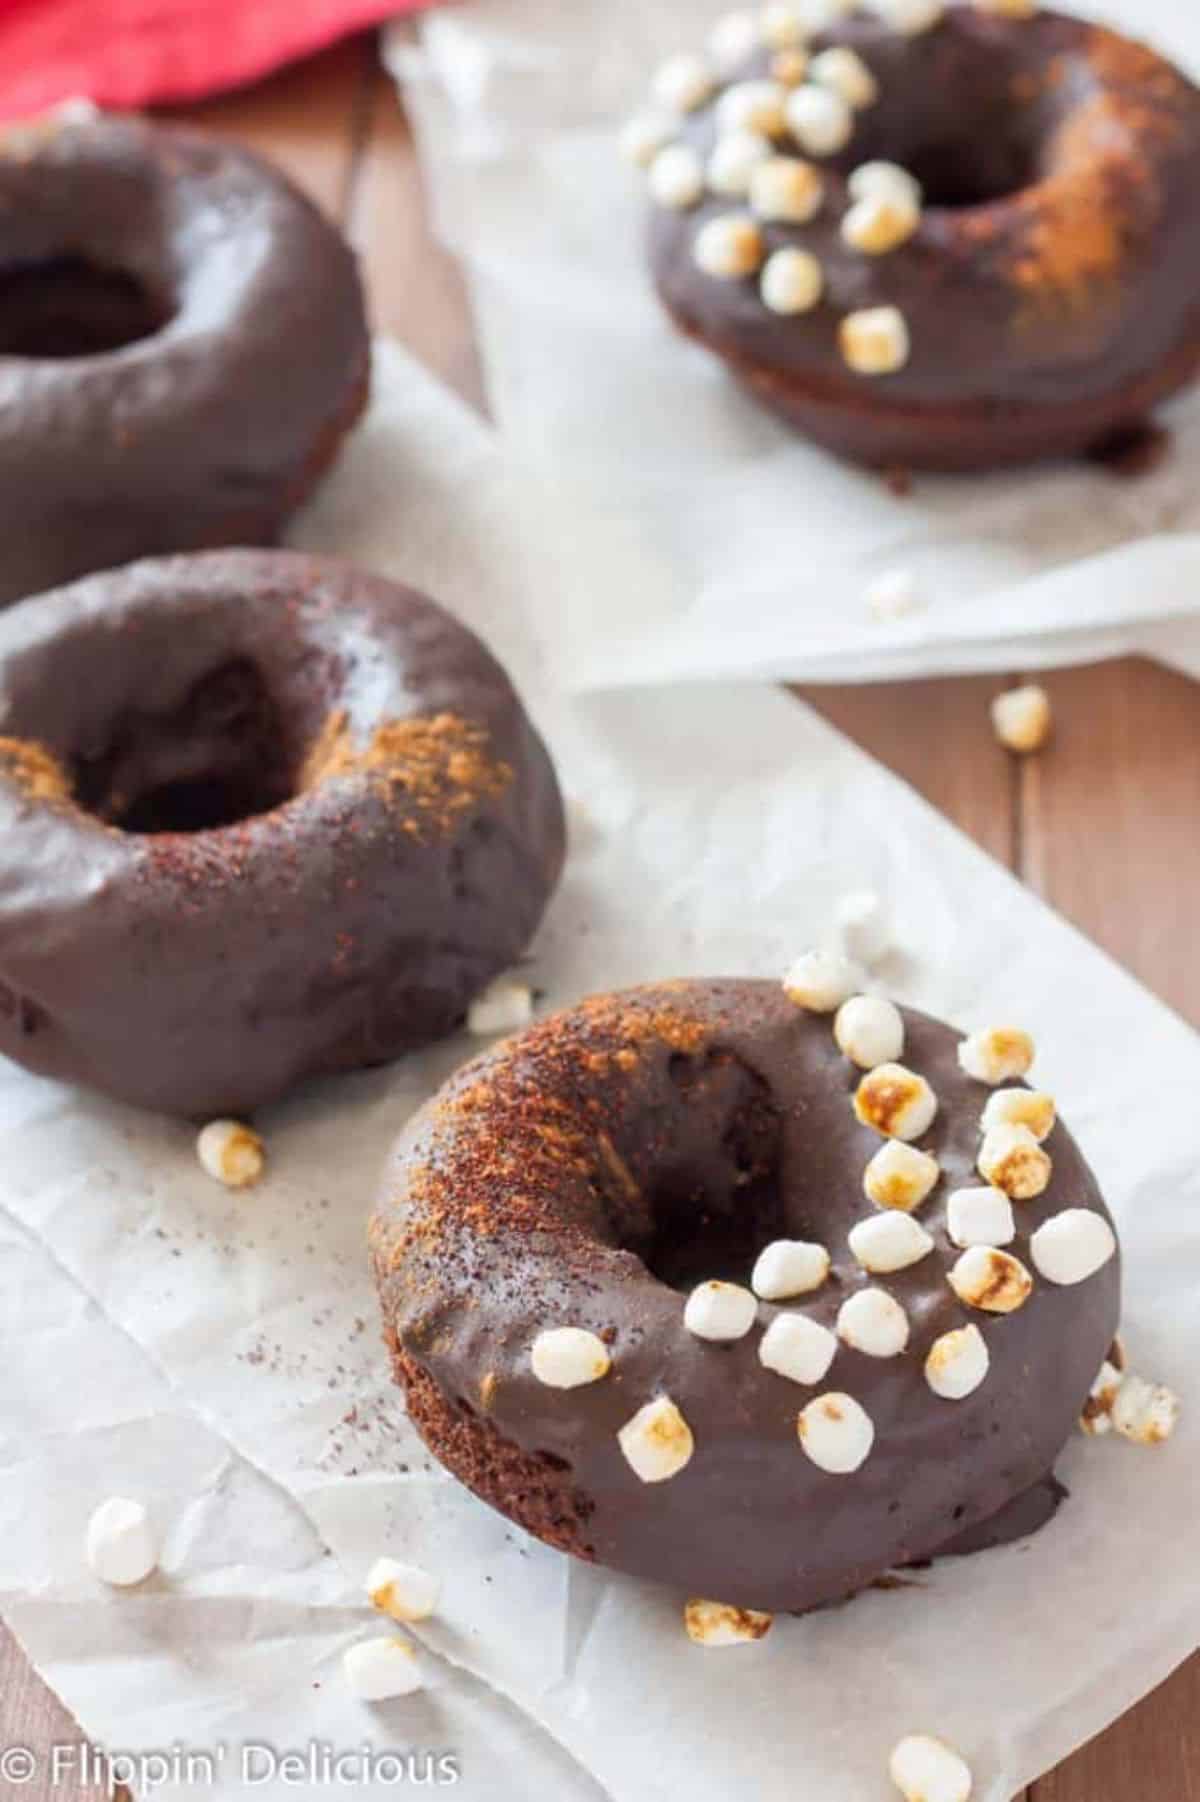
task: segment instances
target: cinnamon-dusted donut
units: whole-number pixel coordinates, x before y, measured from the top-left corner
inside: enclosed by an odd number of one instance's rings
[[[563,810],[551,762],[506,675],[480,641],[424,595],[328,559],[268,551],[229,551],[142,562],[22,603],[0,619],[0,1050],[32,1069],[154,1108],[203,1115],[251,1110],[311,1074],[377,1063],[452,1030],[471,997],[523,950],[556,883],[564,852]]]
[[[1103,27],[1024,4],[942,6],[934,0],[897,0],[809,39],[786,5],[769,8],[766,32],[735,18],[719,26],[706,57],[679,56],[659,71],[654,112],[631,123],[625,147],[647,167],[653,204],[649,248],[655,286],[676,324],[724,359],[757,398],[833,451],[868,465],[957,470],[1011,464],[1111,445],[1193,377],[1200,360],[1200,298],[1193,251],[1200,229],[1200,91],[1152,51]]]
[[[766,981],[679,982],[597,998],[538,1024],[467,1065],[409,1124],[395,1148],[371,1231],[387,1339],[412,1417],[434,1454],[482,1498],[560,1549],[742,1608],[801,1611],[856,1592],[890,1569],[948,1550],[971,1550],[1034,1529],[1062,1496],[1050,1473],[1115,1335],[1120,1285],[1115,1239],[1095,1181],[1048,1099],[1009,1079],[1033,1053],[1025,1034],[959,1035],[927,1017],[874,1001],[839,1014],[836,1042],[831,1020]],[[837,998],[799,972],[790,993],[830,1010]]]
[[[369,338],[355,259],[340,234],[285,177],[249,152],[189,130],[118,117],[85,120],[59,115],[0,134],[0,482],[7,524],[0,547],[0,604],[140,555],[229,544],[269,543],[320,478],[366,401]]]

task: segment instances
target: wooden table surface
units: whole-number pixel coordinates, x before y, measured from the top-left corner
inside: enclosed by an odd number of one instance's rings
[[[1200,893],[1200,686],[1139,659],[1049,676],[1058,731],[1048,751],[1016,764],[992,740],[986,708],[999,680],[975,678],[800,691],[831,721],[901,776],[1194,1024],[1200,1024],[1200,959],[1194,950]],[[457,269],[429,234],[410,134],[392,85],[379,65],[372,39],[362,37],[241,94],[179,111],[179,115],[247,142],[283,165],[349,231],[363,258],[375,326],[398,337],[448,383],[477,404],[483,395],[469,317]],[[1030,1790],[1021,1802],[1200,1802],[1200,1659],[1199,1655],[1140,1707]],[[45,1747],[78,1736],[0,1627],[0,1743]],[[50,1789],[35,1782],[18,1793],[29,1802],[50,1802]],[[100,1791],[76,1789],[71,1796],[99,1802]]]

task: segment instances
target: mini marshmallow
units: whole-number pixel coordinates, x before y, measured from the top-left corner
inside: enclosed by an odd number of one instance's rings
[[[889,27],[900,34],[911,36],[921,35],[937,26],[945,18],[946,0],[876,0]]]
[[[686,1602],[684,1610],[685,1629],[692,1642],[708,1649],[715,1649],[752,1643],[765,1637],[774,1622],[770,1613],[740,1608],[703,1599],[692,1599]]]
[[[756,1260],[751,1277],[751,1286],[756,1296],[769,1301],[783,1300],[815,1291],[827,1280],[831,1264],[830,1254],[824,1246],[816,1243],[791,1240],[776,1240],[765,1247]]]
[[[875,195],[856,202],[843,217],[840,230],[843,242],[850,248],[871,256],[885,255],[898,248],[914,236],[921,223],[920,211],[907,200],[897,196]]]
[[[879,85],[876,77],[860,55],[851,48],[840,46],[827,49],[812,58],[808,77],[818,85],[835,93],[854,110],[861,110],[871,107],[879,98]]]
[[[973,1786],[972,1772],[963,1759],[943,1741],[929,1735],[913,1735],[902,1739],[891,1752],[888,1770],[892,1780],[907,1802],[969,1802]]]
[[[677,121],[669,114],[644,109],[630,118],[623,127],[618,140],[620,152],[625,159],[636,166],[648,168],[653,162],[658,153],[673,142],[678,128]]]
[[[849,1248],[859,1264],[872,1274],[887,1274],[907,1268],[922,1260],[934,1247],[934,1238],[910,1215],[898,1210],[890,1210],[857,1222],[848,1235]]]
[[[770,221],[790,223],[806,223],[815,217],[823,202],[825,189],[824,180],[812,164],[797,158],[773,157],[751,169],[749,185],[750,206],[757,217]]]
[[[602,1379],[611,1369],[611,1357],[603,1341],[592,1331],[577,1327],[566,1326],[541,1330],[534,1341],[530,1353],[531,1368],[536,1379],[547,1386],[559,1389],[573,1389]]]
[[[1043,748],[1051,735],[1053,719],[1050,701],[1046,691],[1038,685],[1031,684],[1007,691],[995,697],[991,704],[991,717],[995,736],[1004,747],[1018,754],[1029,755]]]
[[[839,1049],[858,1067],[870,1071],[880,1066],[893,1064],[902,1052],[904,1044],[904,1023],[899,1011],[890,1001],[874,996],[855,996],[843,1004],[835,1017],[834,1036]]]
[[[1005,1192],[990,1186],[961,1188],[950,1195],[947,1206],[947,1231],[952,1242],[961,1248],[981,1247],[999,1247],[1009,1244],[1015,1236],[1015,1221],[1011,1202]]]
[[[841,96],[826,88],[808,82],[787,93],[784,114],[785,124],[807,155],[819,157],[833,157],[848,145],[854,133],[854,117],[852,109]]]
[[[840,347],[844,362],[857,374],[880,376],[897,372],[908,363],[911,353],[911,339],[905,316],[893,305],[855,311],[844,318],[840,330]]]
[[[735,279],[755,273],[764,259],[765,249],[758,227],[747,215],[732,213],[709,218],[696,234],[692,248],[693,260],[704,273],[716,279]]]
[[[813,1463],[830,1474],[851,1474],[867,1460],[874,1442],[875,1430],[869,1415],[852,1396],[831,1391],[815,1399],[800,1412],[797,1422],[797,1431],[802,1448]]]
[[[372,1566],[367,1576],[365,1587],[372,1606],[399,1622],[420,1622],[432,1616],[437,1607],[441,1590],[440,1578],[419,1566],[382,1556]]]
[[[1022,1125],[1028,1128],[1039,1142],[1044,1140],[1053,1129],[1056,1119],[1056,1106],[1053,1098],[1044,1092],[1020,1088],[997,1089],[989,1098],[981,1115],[981,1125],[984,1133],[999,1125]]]
[[[757,1299],[750,1290],[728,1282],[714,1280],[702,1283],[692,1290],[686,1302],[683,1319],[685,1328],[696,1337],[714,1342],[732,1341],[744,1337],[754,1324],[757,1312]]]
[[[719,69],[728,72],[750,57],[760,44],[759,24],[754,14],[748,10],[737,10],[724,15],[716,21],[708,37],[707,46],[709,54]]]
[[[1035,1053],[1034,1042],[1028,1033],[1016,1028],[1002,1027],[988,1029],[968,1036],[961,1041],[957,1050],[958,1062],[966,1075],[994,1087],[1027,1074],[1034,1060]]]
[[[799,48],[788,48],[776,52],[771,59],[770,68],[771,78],[785,88],[791,88],[801,85],[806,79],[810,60],[806,51]]]
[[[960,1401],[975,1391],[985,1379],[989,1369],[990,1359],[986,1343],[978,1328],[974,1324],[945,1333],[933,1342],[924,1365],[926,1381],[933,1392],[944,1399]]]
[[[1038,10],[1037,0],[972,0],[976,10],[994,16],[1011,19],[1029,19],[1035,16]]]
[[[766,163],[773,155],[772,146],[767,138],[753,131],[739,130],[724,135],[718,139],[710,155],[707,168],[708,187],[715,193],[727,197],[744,198],[749,191],[752,174],[758,166]]]
[[[782,3],[778,0],[773,0],[762,8],[760,18],[760,29],[763,42],[770,48],[777,49],[789,48],[803,44],[807,36],[806,23],[799,9],[793,5]]]
[[[347,1685],[354,1697],[367,1702],[379,1702],[416,1692],[424,1686],[414,1647],[405,1639],[393,1636],[368,1639],[348,1648],[343,1657],[343,1674]]]
[[[1032,1291],[1033,1280],[1028,1270],[1018,1258],[1002,1250],[979,1246],[964,1250],[948,1274],[947,1280],[957,1296],[966,1304],[988,1312],[1006,1314],[1014,1312],[1024,1304]]]
[[[241,1188],[253,1185],[262,1176],[265,1166],[265,1149],[261,1137],[249,1127],[234,1120],[220,1119],[208,1123],[199,1133],[196,1142],[197,1156],[206,1173],[227,1187]]]
[[[910,1213],[916,1210],[934,1189],[940,1176],[940,1168],[935,1157],[897,1139],[892,1139],[883,1145],[870,1160],[864,1173],[863,1185],[866,1196],[878,1207]]]
[[[885,1290],[869,1286],[848,1297],[839,1310],[837,1318],[837,1335],[850,1347],[874,1358],[888,1358],[899,1355],[907,1346],[909,1335],[909,1322],[904,1308]]]
[[[687,1465],[694,1451],[694,1440],[691,1430],[676,1405],[668,1396],[662,1395],[643,1405],[619,1431],[617,1437],[623,1455],[640,1480],[646,1483],[655,1483],[673,1478]]]
[[[1082,1430],[1090,1436],[1105,1436],[1113,1431],[1112,1411],[1124,1380],[1123,1371],[1107,1359],[1102,1365],[1082,1411],[1079,1423]]]
[[[467,1015],[467,1031],[474,1036],[486,1036],[518,1030],[528,1025],[533,1020],[533,993],[529,985],[510,978],[502,977],[492,982],[470,1004]],[[655,161],[656,168],[662,155],[669,154],[664,152]]]
[[[854,1097],[854,1109],[859,1121],[886,1136],[910,1142],[919,1138],[928,1130],[937,1114],[938,1104],[936,1096],[925,1078],[897,1062],[886,1062],[868,1071],[860,1081]]]
[[[101,1504],[91,1515],[86,1532],[86,1557],[93,1574],[111,1587],[131,1587],[140,1583],[154,1572],[158,1564],[158,1548],[147,1510],[139,1501],[113,1496]]]
[[[986,1181],[1001,1189],[1012,1199],[1029,1200],[1044,1192],[1052,1176],[1052,1160],[1027,1126],[1006,1124],[994,1127],[985,1134],[977,1159],[977,1168]]]
[[[794,1382],[812,1386],[822,1380],[829,1370],[837,1351],[838,1338],[830,1329],[802,1314],[785,1312],[776,1316],[765,1332],[759,1346],[759,1359],[764,1367]]]
[[[792,965],[783,979],[784,992],[793,1003],[810,1011],[825,1014],[832,1014],[864,986],[867,974],[858,965],[839,955],[819,950],[803,953]]]
[[[819,260],[810,252],[794,247],[783,247],[771,254],[764,265],[760,280],[760,294],[764,305],[771,311],[784,317],[810,312],[818,305],[824,290],[824,272]]]
[[[688,145],[669,145],[656,155],[649,169],[648,186],[651,197],[658,205],[681,211],[689,209],[701,199],[705,186],[704,169],[698,154]]]
[[[904,166],[885,160],[873,160],[858,166],[848,177],[847,188],[851,200],[856,201],[883,197],[905,201],[919,210],[923,202],[923,190],[920,182]]]
[[[1106,1265],[1116,1253],[1117,1243],[1111,1226],[1098,1212],[1084,1208],[1070,1208],[1050,1217],[1030,1238],[1030,1253],[1035,1267],[1046,1280],[1061,1286],[1072,1286],[1085,1281]]]
[[[848,959],[870,967],[881,961],[891,948],[891,933],[887,910],[881,896],[873,890],[864,889],[847,892],[839,899],[834,911],[834,926],[840,949]]]
[[[712,69],[705,58],[694,54],[684,53],[670,58],[660,66],[654,77],[652,88],[654,98],[660,106],[674,113],[685,113],[693,111],[704,103],[712,93],[715,83]]]
[[[1122,1382],[1112,1407],[1112,1420],[1116,1430],[1121,1436],[1136,1443],[1148,1445],[1164,1443],[1172,1436],[1178,1421],[1180,1406],[1178,1398],[1166,1386],[1154,1384],[1130,1374]]]
[[[882,572],[870,582],[865,591],[866,605],[873,618],[881,622],[889,622],[904,618],[921,609],[925,603],[914,573],[906,568]]]
[[[763,79],[734,83],[721,95],[716,108],[718,131],[754,130],[768,137],[780,136],[785,127],[785,112],[786,90],[775,82]]]

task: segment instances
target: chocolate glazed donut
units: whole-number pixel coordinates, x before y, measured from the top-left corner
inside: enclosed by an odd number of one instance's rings
[[[677,325],[721,356],[757,398],[832,451],[867,465],[965,471],[1101,449],[1144,423],[1152,408],[1190,381],[1200,363],[1200,295],[1194,249],[1200,234],[1200,92],[1153,52],[1102,27],[1047,11],[1017,19],[954,6],[931,30],[905,37],[863,12],[811,42],[812,53],[837,45],[855,50],[870,73],[846,145],[831,156],[805,150],[786,123],[791,86],[783,88],[774,153],[813,160],[825,180],[822,204],[805,224],[759,215],[758,238],[744,241],[749,267],[721,278],[704,272],[693,256],[698,231],[721,214],[748,214],[747,198],[678,190],[675,204],[654,207],[649,252],[657,290]],[[842,230],[855,197],[848,184],[854,170],[880,160],[903,167],[924,187],[924,209],[908,239],[873,254],[848,242]],[[683,120],[680,138],[706,161],[715,142],[725,88],[786,69],[788,53],[759,47]],[[881,308],[896,309],[884,368],[864,373],[846,353],[846,321]],[[798,309],[784,315],[767,304],[766,259],[788,246],[811,254],[819,266],[809,294],[776,292],[775,303]]]
[[[1119,1268],[1096,1181],[1061,1125],[1047,1139],[1053,1176],[1038,1198],[1015,1202],[1014,1253],[1035,1275],[1025,1304],[1005,1315],[967,1304],[946,1280],[960,1254],[947,1233],[947,1197],[979,1183],[980,1115],[992,1091],[960,1067],[958,1034],[920,1014],[904,1012],[904,1061],[930,1083],[940,1105],[920,1144],[941,1163],[939,1183],[914,1217],[933,1241],[908,1268],[872,1278],[847,1248],[850,1228],[879,1214],[864,1194],[864,1167],[884,1142],[851,1104],[861,1073],[837,1049],[829,1020],[795,1006],[775,983],[682,982],[594,999],[536,1026],[466,1066],[407,1127],[394,1150],[371,1231],[387,1341],[415,1423],[435,1455],[480,1496],[552,1546],[737,1607],[802,1611],[853,1594],[892,1569],[950,1550],[971,1551],[1029,1531],[1049,1518],[1061,1495],[1051,1469],[1083,1406],[1118,1324]],[[907,1313],[910,1339],[898,1356],[871,1355],[840,1342],[826,1376],[810,1387],[762,1364],[762,1330],[786,1310],[833,1329],[844,1301],[871,1285],[886,1289]],[[745,1285],[763,1247],[783,1238],[822,1243],[833,1263],[821,1286],[777,1306],[760,1301],[750,1331],[727,1343],[710,1343],[684,1325],[684,1294],[714,1278]],[[798,1413],[825,1391],[849,1397],[874,1423],[874,1444],[858,1468],[832,1475],[799,1444]],[[1045,1280],[1031,1236],[1048,1218],[1078,1207],[1106,1244],[1107,1260],[1070,1288]],[[674,1403],[694,1443],[686,1463],[641,1476],[617,1437],[648,1403]],[[935,1340],[975,1325],[991,1362],[978,1386],[955,1401],[935,1392],[923,1366]],[[543,1329],[567,1326],[595,1335],[599,1362],[572,1389],[536,1376],[530,1349]],[[669,1419],[663,1439],[649,1455],[673,1451]]]
[[[553,767],[506,675],[480,641],[424,595],[327,559],[270,551],[233,551],[151,561],[86,580],[9,610],[0,629],[0,1050],[30,1068],[154,1108],[196,1115],[242,1112],[281,1095],[304,1076],[379,1063],[453,1030],[472,996],[521,954],[561,873],[564,819]]]
[[[78,123],[53,118],[0,135],[0,487],[7,505],[0,552],[0,603],[145,554],[232,544],[270,543],[317,482],[366,402],[369,341],[355,259],[339,233],[283,176],[250,153],[192,131],[117,118]]]

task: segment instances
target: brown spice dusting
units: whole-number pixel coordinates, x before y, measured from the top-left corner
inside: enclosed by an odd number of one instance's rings
[[[355,745],[346,712],[331,713],[306,758],[300,776],[300,790],[309,790],[336,778],[365,774],[405,796],[426,819],[446,827],[454,816],[484,798],[500,797],[514,779],[512,767],[489,756],[489,735],[486,728],[450,712],[383,722],[364,748]],[[409,821],[405,828],[419,834],[419,822]]]
[[[36,742],[0,736],[0,773],[9,776],[32,799],[45,802],[69,801],[72,797],[73,784],[65,769],[47,749]]]

